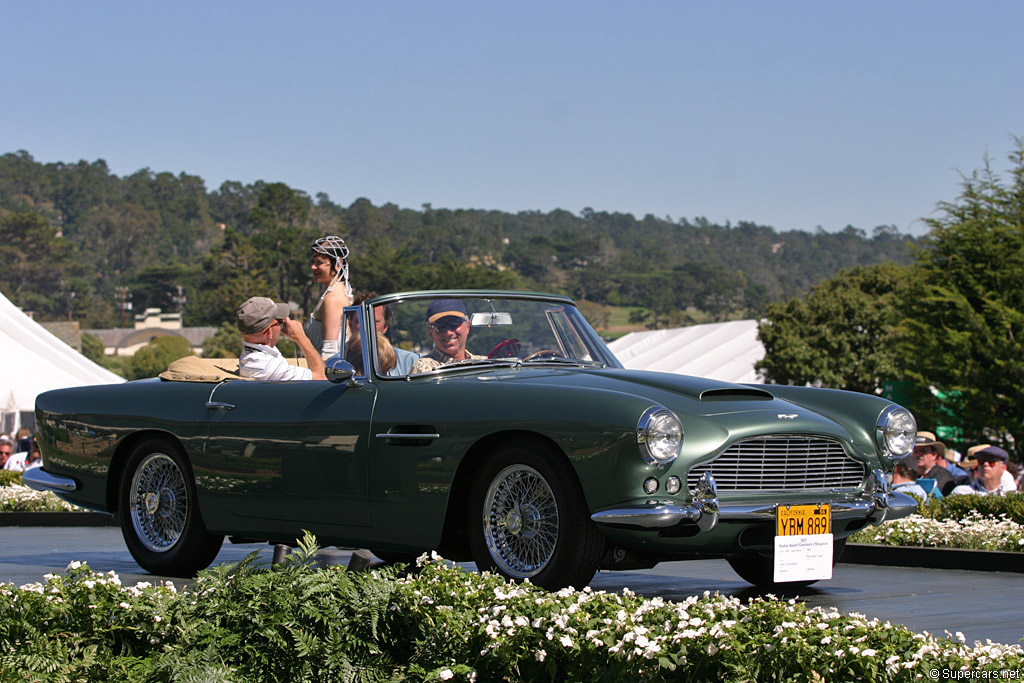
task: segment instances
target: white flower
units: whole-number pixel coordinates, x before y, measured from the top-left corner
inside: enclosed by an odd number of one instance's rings
[[[535,659],[539,662],[543,662],[547,655],[546,651],[543,649],[539,649],[535,654]]]
[[[566,635],[561,635],[559,641],[563,647],[569,648],[573,645],[572,641],[570,637]]]
[[[865,649],[861,652],[862,656],[869,658],[874,657],[877,653],[877,651],[873,649],[869,648]]]
[[[454,673],[446,667],[439,671],[438,675],[441,680],[449,680],[454,677]]]

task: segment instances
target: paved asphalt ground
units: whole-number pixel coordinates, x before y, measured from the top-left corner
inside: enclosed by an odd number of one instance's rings
[[[1024,613],[1020,600],[1024,579],[1020,574],[842,564],[835,568],[833,579],[807,587],[792,596],[812,606],[834,607],[845,613],[854,612],[936,634],[962,632],[969,641],[1014,643],[1024,637]],[[130,556],[117,527],[0,527],[0,581],[20,585],[41,580],[45,573],[62,573],[70,561],[86,561],[95,572],[116,571],[124,584],[165,579],[145,573]],[[647,597],[659,596],[674,600],[716,591],[745,599],[763,594],[738,578],[724,560],[698,561],[664,563],[650,570],[599,573],[590,585],[596,590],[617,591],[625,587]],[[265,563],[271,563],[273,549],[266,544],[234,545],[226,542],[215,564],[237,561],[256,549]],[[330,548],[321,551],[328,562],[347,564],[352,552]]]

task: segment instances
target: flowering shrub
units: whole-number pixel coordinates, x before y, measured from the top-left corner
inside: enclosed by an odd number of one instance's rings
[[[65,502],[51,492],[43,492],[34,490],[26,486],[18,484],[13,484],[8,486],[0,486],[0,512],[41,512],[64,511],[81,511],[82,509]]]
[[[309,534],[280,572],[254,566],[255,558],[203,572],[195,583],[176,593],[173,584],[122,586],[114,574],[98,574],[74,562],[63,576],[47,576],[44,583],[0,587],[0,679],[9,680],[141,681],[146,680],[246,681],[287,680],[666,681],[671,680],[774,681],[907,681],[925,679],[930,669],[987,670],[1024,669],[1024,653],[1018,645],[966,644],[962,636],[944,637],[913,633],[905,627],[769,597],[746,601],[709,593],[680,602],[572,588],[553,593],[486,574],[469,573],[435,556],[423,559],[413,575],[401,576],[394,567],[355,575],[338,566],[315,570],[316,541]]]
[[[997,518],[986,516],[975,510],[970,510],[963,519],[934,519],[917,513],[905,518],[884,523],[878,527],[868,527],[850,537],[850,542],[890,545],[934,547],[999,551],[1024,551],[1024,526],[1004,516]]]

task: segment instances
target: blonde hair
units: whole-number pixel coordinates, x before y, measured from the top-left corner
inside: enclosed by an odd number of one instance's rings
[[[386,374],[397,365],[397,355],[392,344],[382,333],[377,332],[378,367],[381,374]],[[346,347],[344,358],[357,369],[358,374],[365,374],[362,357],[361,336],[354,336],[349,342]]]

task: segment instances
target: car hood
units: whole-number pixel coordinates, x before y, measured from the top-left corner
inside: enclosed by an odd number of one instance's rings
[[[695,421],[704,424],[710,439],[737,438],[767,433],[813,433],[832,436],[846,442],[858,439],[850,430],[854,425],[841,410],[817,401],[806,401],[801,404],[777,396],[766,386],[736,384],[705,378],[657,372],[611,368],[576,368],[530,367],[498,373],[487,379],[546,385],[563,390],[574,387],[586,391],[611,392],[639,398],[645,403],[662,405],[678,413],[690,427],[696,426]],[[829,391],[813,390],[815,395]],[[858,395],[843,392],[850,398]]]

